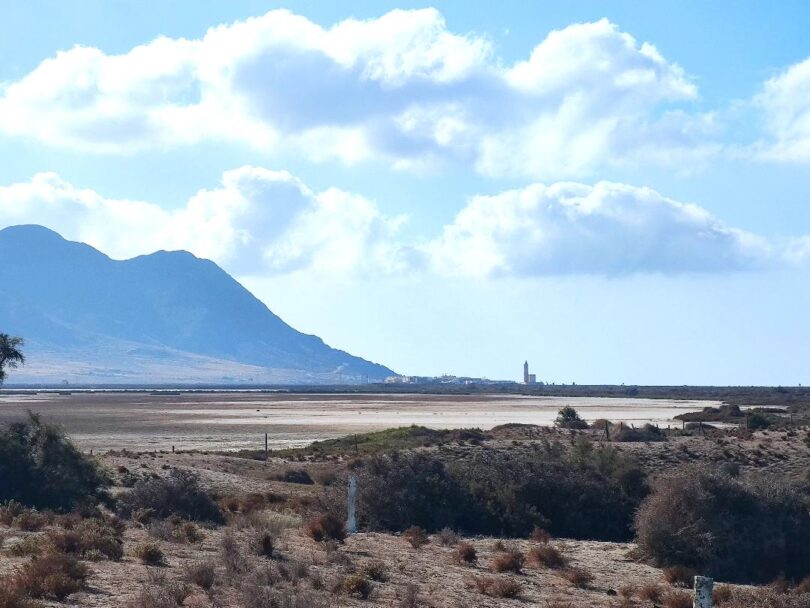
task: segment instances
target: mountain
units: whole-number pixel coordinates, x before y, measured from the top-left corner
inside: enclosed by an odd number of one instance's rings
[[[147,383],[249,382],[254,383],[328,383],[379,380],[394,373],[390,369],[328,346],[319,337],[302,333],[289,326],[216,264],[183,251],[163,251],[118,262],[86,244],[72,242],[41,226],[25,225],[0,229],[0,331],[25,337],[28,363],[9,378],[14,382]]]

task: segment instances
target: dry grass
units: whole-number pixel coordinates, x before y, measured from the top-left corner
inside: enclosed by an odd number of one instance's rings
[[[19,590],[34,598],[54,598],[60,601],[83,588],[86,578],[90,575],[87,566],[77,560],[74,556],[56,553],[49,553],[40,557],[36,557],[23,566],[18,573],[14,576],[12,584]]]
[[[675,565],[663,569],[663,575],[665,580],[669,583],[675,586],[690,587],[693,585],[694,579],[697,573],[694,569],[683,566]]]
[[[657,584],[649,583],[651,584],[645,584],[639,587],[636,591],[636,596],[640,599],[655,603],[659,603],[664,590]]]
[[[573,586],[579,588],[587,588],[593,580],[592,574],[586,570],[581,568],[566,568],[560,572],[561,576],[567,580]]]
[[[210,590],[214,585],[216,581],[216,572],[214,562],[210,561],[199,561],[187,564],[184,570],[184,580],[189,583],[197,586],[206,591]]]
[[[362,599],[366,599],[370,596],[373,587],[370,581],[362,574],[356,574],[345,578],[341,583],[340,587],[342,592],[350,596]]]
[[[402,537],[414,548],[417,549],[429,543],[430,541],[426,531],[422,528],[418,526],[411,526],[402,533]]]
[[[532,564],[538,567],[544,567],[554,569],[561,569],[567,566],[568,560],[562,555],[558,549],[550,545],[541,545],[530,548],[528,557],[528,561]]]
[[[661,604],[663,608],[692,608],[693,604],[693,599],[691,594],[685,591],[671,590],[661,596]]]
[[[535,526],[529,538],[534,541],[543,544],[548,544],[552,538],[550,533],[543,529],[539,527]]]
[[[332,541],[336,541],[341,542],[345,539],[347,534],[345,524],[342,519],[331,513],[325,513],[317,516],[307,522],[304,529],[306,534],[317,542]]]
[[[13,580],[2,580],[0,583],[0,608],[38,608],[40,604],[32,600],[20,589],[17,586]]]
[[[383,582],[387,580],[388,576],[388,570],[386,564],[380,560],[373,560],[363,565],[360,570],[360,573],[369,579],[378,582]]]
[[[471,543],[463,542],[457,546],[454,556],[455,562],[462,564],[473,564],[477,562],[477,553],[475,548]]]
[[[521,586],[518,582],[506,577],[498,577],[489,576],[485,577],[477,577],[473,579],[473,583],[478,592],[491,597],[504,598],[516,598],[520,596],[521,590]]]
[[[509,572],[513,572],[517,574],[521,573],[523,567],[525,562],[525,557],[520,551],[513,550],[495,555],[490,565],[490,570],[497,573]]]

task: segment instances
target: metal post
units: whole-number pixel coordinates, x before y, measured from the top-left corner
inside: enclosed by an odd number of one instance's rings
[[[694,595],[693,608],[712,608],[713,602],[713,579],[708,577],[699,576],[695,576],[694,581]]]
[[[357,476],[353,474],[349,476],[348,489],[348,498],[347,503],[348,509],[347,526],[347,531],[349,534],[353,534],[357,532],[356,510],[357,486]]]

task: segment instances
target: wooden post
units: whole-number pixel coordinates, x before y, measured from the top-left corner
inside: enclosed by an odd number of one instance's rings
[[[606,440],[609,441],[610,441],[609,429],[609,424],[607,420],[605,422],[605,432]]]
[[[175,451],[175,447],[176,446],[172,445],[171,450],[171,451],[174,455]]]
[[[264,438],[264,446],[265,456],[264,458],[266,462],[268,459],[268,433],[265,433]]]

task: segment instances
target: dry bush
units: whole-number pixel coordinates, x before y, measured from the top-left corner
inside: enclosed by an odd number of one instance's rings
[[[658,584],[645,584],[636,589],[636,594],[640,600],[641,599],[655,603],[659,603],[664,590]]]
[[[44,539],[45,546],[56,552],[69,554],[86,559],[99,559],[104,558],[117,561],[123,557],[122,527],[112,520],[98,519],[83,519],[75,524],[72,529],[60,531],[50,530],[46,535]]]
[[[529,562],[538,567],[545,567],[553,569],[561,569],[567,566],[568,560],[562,555],[558,549],[550,545],[541,545],[530,548],[528,558]]]
[[[691,594],[685,591],[673,590],[668,590],[661,598],[661,606],[664,608],[693,608],[693,599]]]
[[[758,589],[735,589],[733,596],[727,603],[722,604],[723,608],[807,608],[810,604],[810,593],[779,593],[771,589],[765,588]]]
[[[191,521],[209,521],[215,523],[222,523],[224,519],[216,503],[200,484],[198,476],[188,471],[173,468],[167,477],[139,481],[129,493],[123,495],[119,500],[119,511],[122,516],[129,517],[140,510],[150,509],[154,517],[167,518],[174,516]]]
[[[345,524],[342,519],[331,513],[325,513],[317,516],[308,521],[305,527],[305,533],[313,539],[318,542],[328,541],[332,540],[341,542],[345,539],[347,534]]]
[[[525,562],[525,557],[520,551],[514,550],[513,550],[495,555],[490,565],[490,569],[494,572],[498,573],[507,572],[513,572],[520,575]]]
[[[397,597],[399,600],[399,608],[418,608],[422,605],[419,596],[419,587],[414,583],[407,583],[401,590],[397,589]]]
[[[438,532],[437,537],[441,545],[446,546],[454,546],[458,543],[460,539],[458,534],[451,529],[446,527]]]
[[[368,562],[361,567],[360,572],[369,579],[378,582],[383,582],[387,580],[387,568],[384,562],[380,560],[374,560],[369,562]]]
[[[543,544],[548,544],[552,537],[547,531],[542,528],[535,526],[530,535],[529,538],[534,541]]]
[[[38,555],[42,553],[45,539],[42,537],[30,535],[32,536],[27,536],[9,547],[6,552],[10,555],[16,557],[29,557]]]
[[[273,534],[268,530],[259,528],[253,529],[253,531],[249,539],[249,546],[252,553],[260,557],[271,558],[274,556],[275,546],[275,540]]]
[[[567,580],[568,580],[571,585],[578,588],[587,588],[593,580],[593,575],[588,571],[581,568],[566,568],[560,572],[561,576]]]
[[[234,533],[231,529],[226,529],[221,542],[220,549],[220,554],[221,562],[224,566],[228,576],[233,577],[241,575],[248,571],[249,564],[243,553]]]
[[[724,472],[706,467],[688,467],[657,479],[652,494],[644,500],[636,515],[637,542],[642,553],[656,566],[683,565],[719,580],[735,582],[767,582],[782,572],[790,579],[799,579],[810,574],[810,520],[807,516],[805,489],[772,475],[748,479],[733,477]]]
[[[128,604],[128,608],[173,608],[183,605],[187,597],[192,593],[192,589],[183,582],[169,580],[162,571],[154,569],[147,569],[147,580],[136,597]]]
[[[49,523],[52,516],[38,511],[34,509],[25,509],[12,519],[11,526],[23,531],[35,532],[40,530]]]
[[[794,588],[794,592],[799,593],[810,593],[810,575],[801,580]]]
[[[477,562],[477,554],[476,550],[472,544],[466,542],[462,542],[457,547],[455,554],[455,559],[458,563],[465,564],[472,564]]]
[[[402,536],[413,548],[417,549],[429,543],[430,541],[426,531],[422,528],[418,526],[412,526],[403,531]]]
[[[88,568],[73,556],[56,553],[50,553],[34,558],[22,567],[14,577],[13,583],[20,590],[35,598],[49,597],[61,601],[69,595],[82,589],[85,581],[89,574]]]
[[[721,606],[725,605],[730,602],[733,596],[733,592],[731,587],[727,585],[719,585],[714,587],[713,592],[713,602],[715,606]]]
[[[148,542],[137,544],[133,550],[133,554],[142,564],[153,566],[161,566],[165,564],[165,556],[163,552],[156,543]]]
[[[275,480],[291,483],[306,485],[313,485],[314,481],[306,470],[302,469],[287,469],[282,473],[275,476]]]
[[[371,583],[366,577],[361,574],[357,574],[346,577],[341,583],[341,589],[344,594],[362,599],[367,599],[370,595],[373,587]]]
[[[619,595],[625,598],[632,598],[636,593],[636,587],[629,583],[622,585],[619,589]]]
[[[214,585],[216,581],[216,571],[214,562],[210,561],[198,561],[187,564],[184,569],[184,580],[188,583],[193,584],[206,591],[210,590]]]
[[[2,580],[0,583],[0,608],[39,608],[40,604],[32,600],[17,586],[13,580]]]
[[[519,597],[521,590],[521,586],[518,582],[506,577],[475,577],[474,584],[479,593],[492,597],[505,598],[515,598]]]
[[[675,565],[663,568],[663,576],[666,581],[672,585],[686,587],[691,587],[694,582],[694,577],[698,574],[695,570],[685,566]]]

